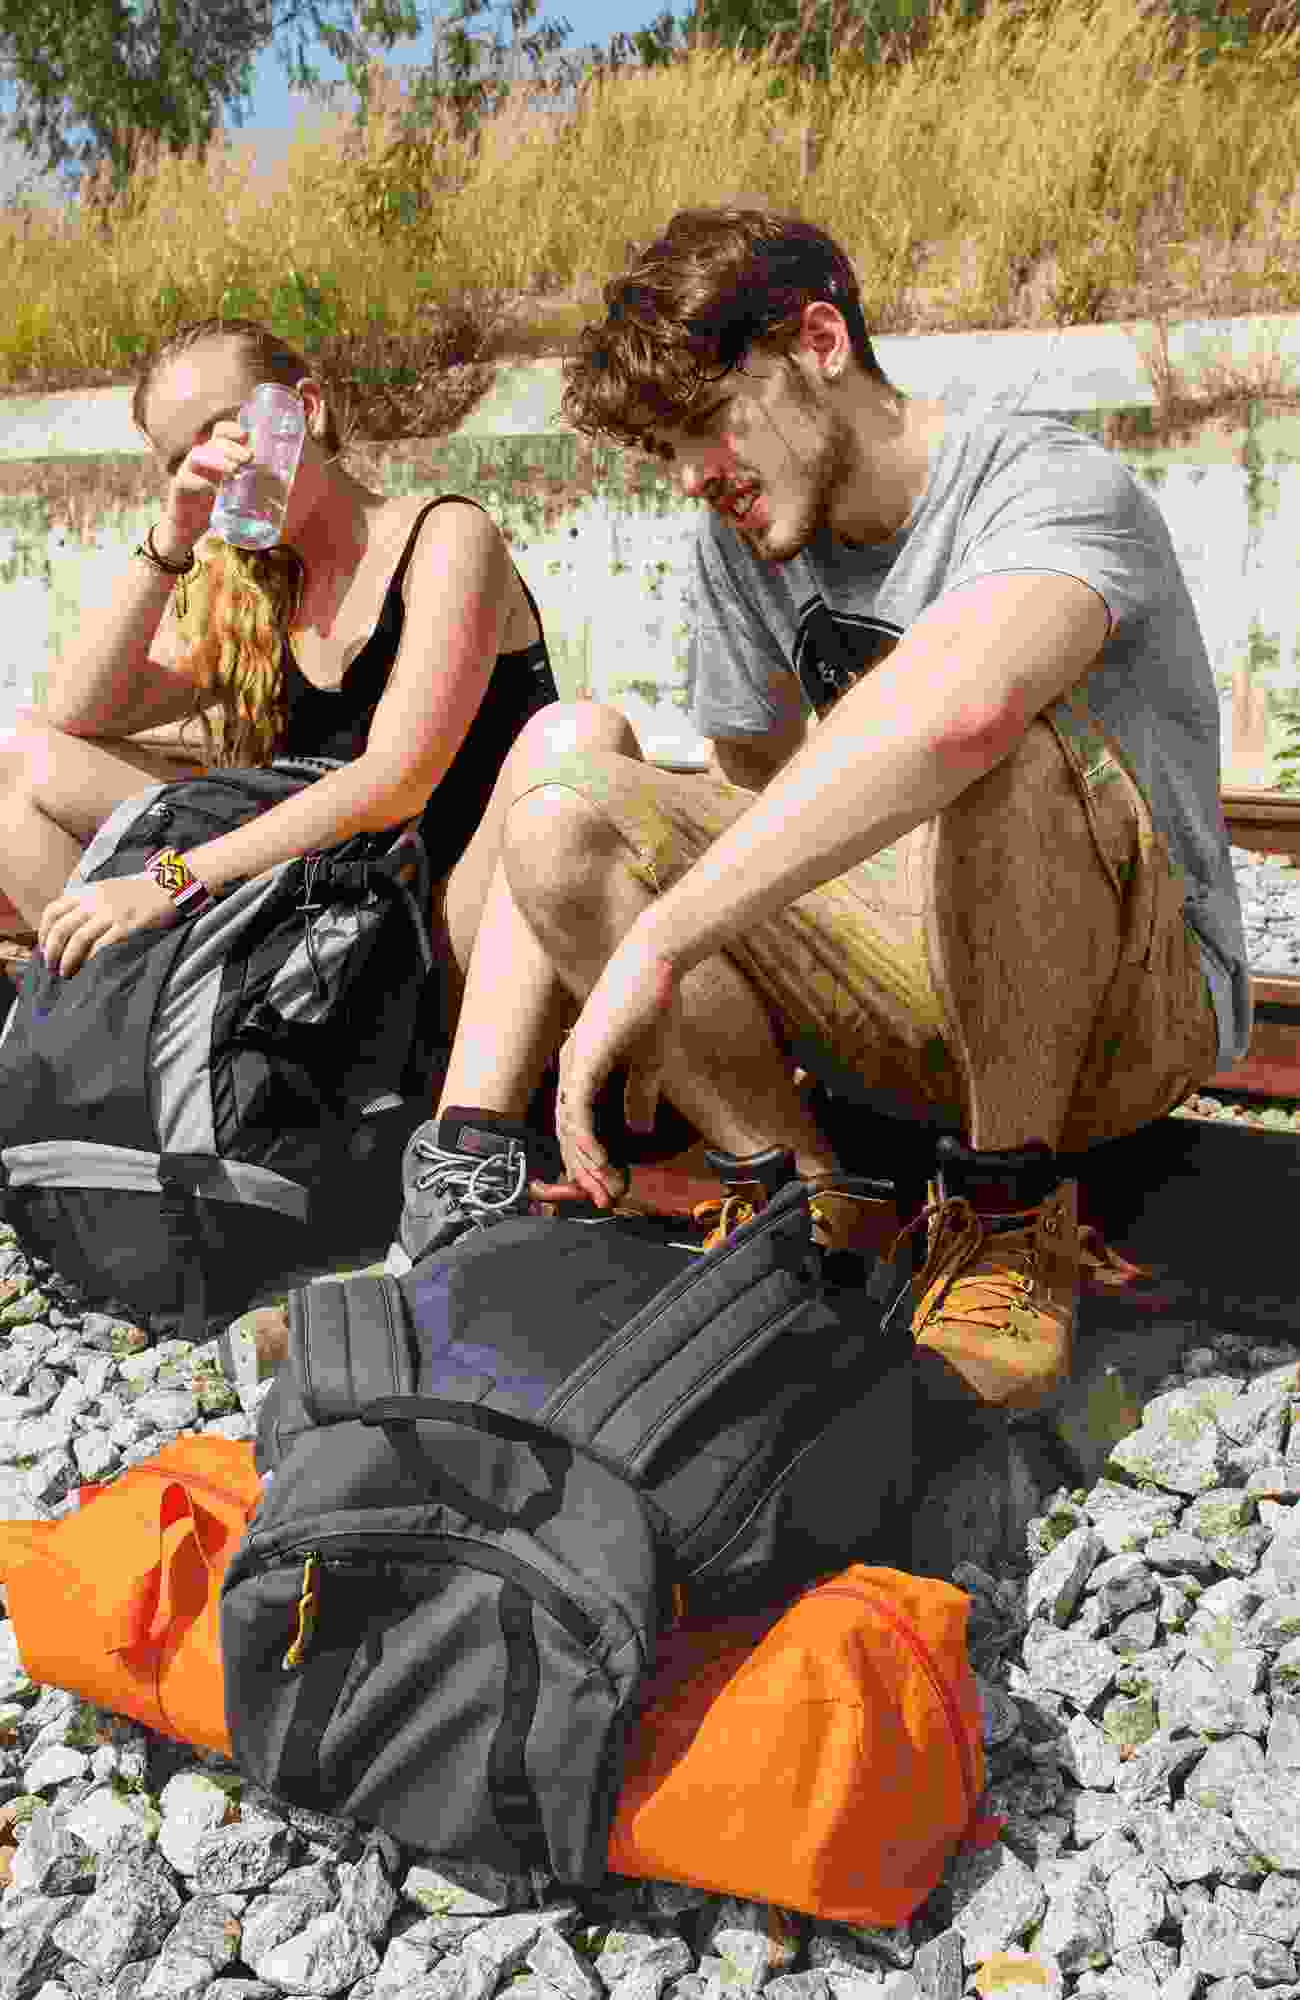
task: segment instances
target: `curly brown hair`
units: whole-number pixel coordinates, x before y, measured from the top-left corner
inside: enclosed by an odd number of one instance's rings
[[[865,373],[901,402],[902,394],[889,382],[875,356],[865,322],[857,279],[847,256],[823,230],[799,217],[740,206],[683,210],[673,217],[663,235],[639,253],[629,269],[602,288],[607,317],[582,329],[578,350],[566,363],[562,413],[576,431],[642,447],[654,429],[678,426],[712,385],[739,366],[755,341],[786,349],[795,342],[805,306],[820,299],[836,306],[846,322],[854,357]]]
[[[220,767],[270,763],[283,741],[286,715],[282,649],[306,587],[306,565],[296,551],[284,543],[263,551],[242,551],[213,538],[205,550],[201,564],[178,595],[179,626],[192,645],[186,661],[196,683],[194,717],[201,729],[204,760]],[[249,388],[259,381],[276,381],[290,388],[313,372],[304,357],[264,326],[249,320],[213,317],[181,327],[153,355],[136,384],[130,405],[136,427],[147,436],[145,417],[148,398],[161,372],[175,359],[199,346],[228,340],[238,346],[247,364]],[[331,457],[340,457],[345,446],[329,403],[321,442]]]

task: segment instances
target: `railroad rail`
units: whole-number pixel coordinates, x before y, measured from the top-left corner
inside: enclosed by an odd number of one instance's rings
[[[1260,852],[1284,854],[1300,861],[1300,795],[1261,789],[1225,789],[1221,795],[1230,841],[1233,846]]]

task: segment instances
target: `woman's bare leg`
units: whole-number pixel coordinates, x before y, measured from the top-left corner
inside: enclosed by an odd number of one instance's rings
[[[503,767],[482,823],[447,883],[446,920],[456,964],[464,980],[450,1061],[437,1109],[458,1105],[521,1120],[549,1059],[576,1015],[575,1004],[515,904],[500,859],[505,817],[510,805],[549,758],[567,751],[605,747],[639,759],[641,754],[632,728],[618,711],[591,702],[555,703],[534,717],[521,733]]]
[[[85,846],[118,805],[155,781],[182,778],[201,767],[182,763],[163,752],[122,741],[74,737],[49,725],[37,713],[27,712],[0,733],[0,888],[34,931],[47,904],[60,895]]]

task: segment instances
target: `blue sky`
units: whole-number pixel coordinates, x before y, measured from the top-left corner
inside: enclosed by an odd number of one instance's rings
[[[251,93],[242,129],[229,122],[230,137],[238,144],[251,143],[259,166],[273,166],[298,120],[319,112],[311,98],[290,91],[282,63],[269,46],[254,65]],[[614,33],[633,31],[661,13],[664,0],[569,0],[542,0],[541,18],[568,20],[572,28],[567,45],[576,48],[596,41],[605,44]],[[15,142],[0,134],[0,201],[26,182],[32,166]],[[432,37],[427,29],[422,36],[383,53],[383,59],[398,68],[428,61]],[[313,56],[322,80],[342,80],[342,70],[319,46]],[[46,194],[53,198],[56,188],[47,183]],[[688,6],[679,4],[674,11],[684,15]],[[339,106],[348,109],[346,97]]]

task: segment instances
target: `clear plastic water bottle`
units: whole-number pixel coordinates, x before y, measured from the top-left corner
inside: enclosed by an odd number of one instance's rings
[[[279,543],[289,495],[301,453],[305,430],[305,410],[299,395],[279,383],[265,382],[257,385],[239,412],[239,423],[248,430],[253,459],[219,486],[211,518],[211,531],[232,546],[249,550],[263,550]]]

